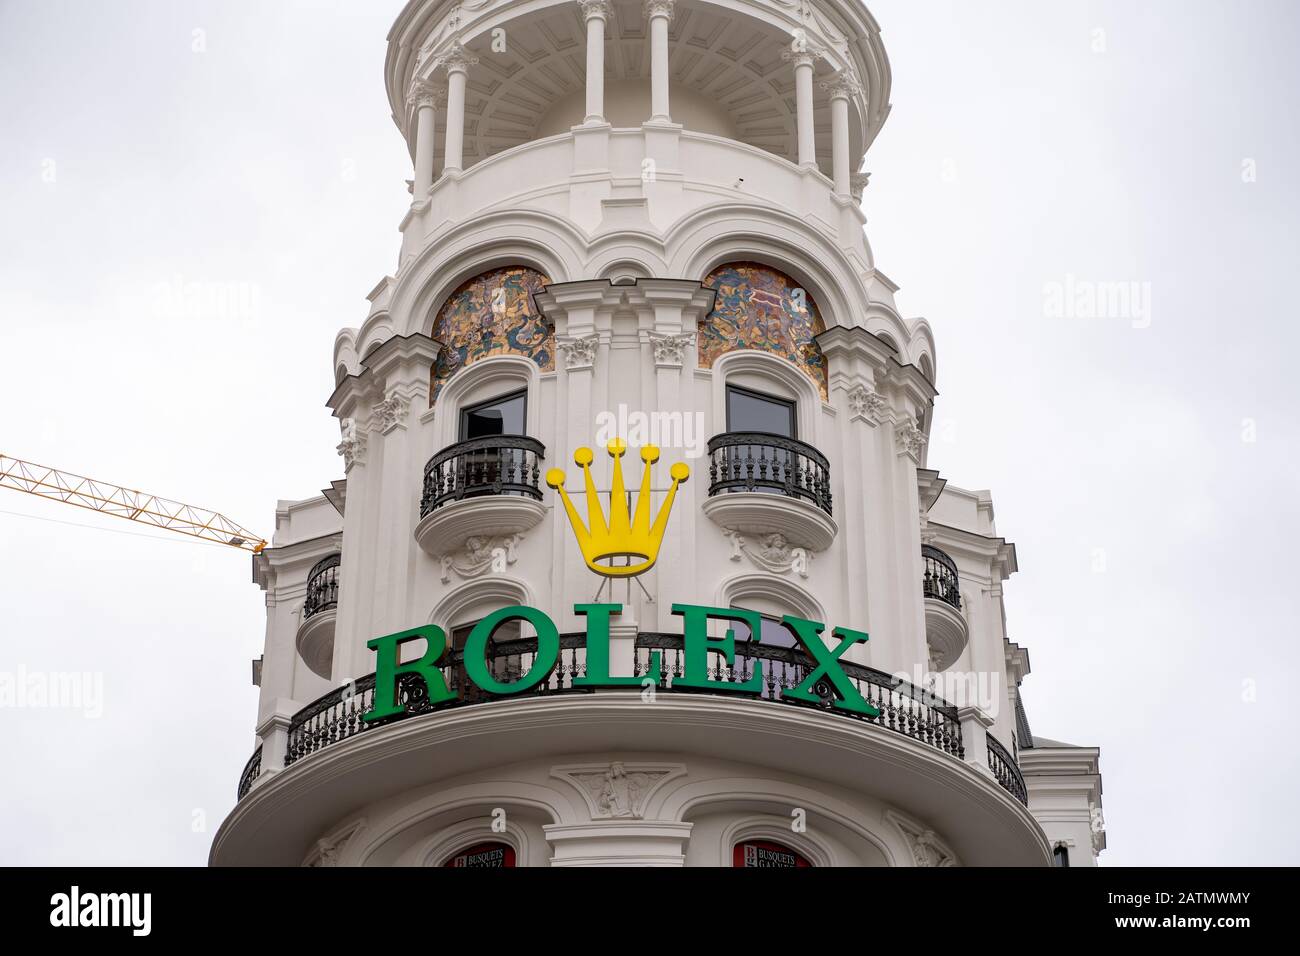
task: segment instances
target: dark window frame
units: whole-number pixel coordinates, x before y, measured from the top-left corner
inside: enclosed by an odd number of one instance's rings
[[[483,409],[517,399],[523,398],[523,412],[522,416],[523,424],[519,432],[504,432],[500,434],[509,435],[525,435],[527,431],[528,397],[528,389],[525,387],[464,406],[459,409],[457,428],[458,441],[466,441],[467,437],[469,416]]]
[[[769,403],[773,405],[780,405],[785,407],[789,414],[789,434],[785,436],[797,440],[799,436],[798,423],[798,401],[766,393],[748,387],[727,383],[726,388],[726,397],[725,408],[728,432],[738,430],[732,427],[732,417],[731,398],[732,394],[737,394]],[[780,431],[770,433],[780,435]]]

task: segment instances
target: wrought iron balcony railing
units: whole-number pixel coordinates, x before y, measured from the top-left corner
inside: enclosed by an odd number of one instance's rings
[[[999,741],[990,732],[987,736],[987,743],[989,766],[999,784],[1024,805],[1028,807],[1028,794],[1023,775],[1017,763]]]
[[[768,684],[760,694],[748,695],[759,702],[755,706],[798,706],[883,727],[960,759],[964,756],[957,708],[907,682],[867,667],[842,661],[843,672],[880,714],[870,718],[831,707],[833,693],[828,685],[818,690],[825,695],[822,706],[777,697],[777,688],[793,687],[801,683],[815,664],[799,650],[740,641],[737,646],[734,666],[728,669],[715,654],[711,673],[717,680],[742,681],[752,675],[755,661],[762,660]],[[502,698],[483,691],[466,679],[461,652],[453,652],[441,673],[456,699],[430,705],[425,684],[416,674],[401,675],[398,680],[398,700],[406,712],[387,721],[365,723],[361,716],[373,708],[374,674],[326,694],[294,715],[288,731],[286,767],[331,745],[377,729],[385,724]],[[681,675],[684,664],[682,636],[644,632],[636,638],[636,675],[645,675],[652,650],[661,651],[660,673],[652,676],[663,691],[673,692],[673,678]],[[538,696],[591,692],[590,688],[575,687],[572,679],[585,674],[585,633],[561,634],[559,660],[551,676],[527,695]],[[536,637],[494,642],[489,648],[488,663],[498,681],[511,682],[529,671],[537,648]],[[729,691],[727,697],[747,696]]]
[[[923,581],[923,597],[937,599],[958,610],[962,609],[958,573],[955,563],[949,555],[934,546],[922,544],[922,550],[924,568]]]
[[[312,568],[308,576],[306,597],[304,605],[303,616],[304,621],[322,611],[336,607],[338,596],[340,555],[334,554],[323,559]]]
[[[875,717],[862,717],[831,707],[834,695],[828,680],[813,686],[822,699],[821,705],[809,704],[780,696],[780,690],[799,686],[816,666],[805,653],[794,648],[738,640],[732,668],[726,667],[721,654],[711,653],[709,677],[713,680],[742,683],[752,678],[756,662],[761,661],[765,684],[758,698],[783,704],[825,709],[828,713],[869,722],[902,734],[959,758],[964,756],[957,707],[904,680],[866,666],[842,660],[839,666],[864,699],[881,712]],[[635,667],[638,676],[647,674],[651,652],[660,650],[660,670],[656,682],[672,691],[673,678],[683,675],[684,638],[679,635],[643,633],[637,637]]]
[[[769,492],[807,501],[831,515],[832,507],[828,460],[815,448],[796,439],[762,432],[729,432],[713,436],[708,443],[710,496],[733,492]]]
[[[242,799],[250,790],[254,781],[261,771],[262,748],[260,745],[254,752],[247,763],[240,777],[237,793],[237,799]]]
[[[544,458],[545,448],[538,440],[524,436],[491,436],[467,440],[445,448],[430,459],[425,468],[420,508],[421,518],[451,502],[482,495],[517,495],[541,501],[540,463]]]

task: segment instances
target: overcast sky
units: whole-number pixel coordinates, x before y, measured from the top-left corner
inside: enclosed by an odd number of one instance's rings
[[[929,463],[959,487],[993,489],[999,532],[1016,543],[1021,569],[1006,586],[1009,633],[1032,657],[1023,693],[1035,735],[1102,747],[1109,865],[1300,863],[1296,712],[1287,685],[1297,674],[1297,389],[1289,354],[1300,342],[1290,287],[1300,255],[1298,5],[1283,0],[1126,2],[873,2],[893,69],[893,112],[868,156],[867,228],[878,266],[898,284],[903,314],[929,318],[938,339],[938,399]],[[384,38],[400,2],[0,0],[0,451],[215,508],[269,537],[276,499],[309,497],[343,474],[328,398],[334,332],[365,317],[365,293],[395,267],[410,164],[383,93]],[[256,703],[249,662],[261,652],[265,612],[246,554],[0,490],[0,670],[102,674],[102,715],[38,707],[0,708],[0,862],[38,864],[202,864],[252,746]],[[1120,309],[1089,313],[1086,296],[1104,283],[1133,283],[1134,296]]]

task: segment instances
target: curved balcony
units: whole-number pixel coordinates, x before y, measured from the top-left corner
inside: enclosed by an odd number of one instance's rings
[[[959,759],[964,756],[961,731],[956,707],[901,679],[862,665],[841,661],[842,670],[864,698],[881,712],[870,718],[832,708],[833,692],[827,681],[814,687],[823,700],[818,706],[780,696],[780,689],[798,687],[815,665],[804,653],[793,648],[738,642],[732,668],[726,667],[720,655],[711,655],[710,679],[737,684],[750,679],[759,661],[768,680],[759,695],[736,691],[723,692],[779,705],[814,709],[846,719],[875,724]],[[412,674],[398,677],[398,700],[406,712],[389,720],[366,724],[360,717],[373,707],[374,673],[326,694],[294,715],[289,726],[286,767],[331,745],[388,724],[434,712],[503,699],[484,691],[466,680],[462,652],[453,652],[441,670],[448,687],[457,699],[430,705],[424,681]],[[634,675],[651,677],[659,689],[672,692],[674,679],[684,673],[684,645],[682,636],[643,632],[636,638]],[[585,674],[585,633],[561,634],[559,660],[551,676],[530,694],[592,693],[591,689],[573,686],[573,678]],[[488,662],[495,678],[506,683],[516,680],[528,672],[537,649],[537,638],[522,638],[491,644]],[[659,673],[649,674],[650,655],[660,651]],[[699,694],[699,689],[676,691]]]
[[[296,646],[299,654],[310,669],[319,676],[329,680],[332,672],[336,614],[341,556],[333,553],[320,561],[309,572],[302,616],[296,636]]]
[[[1028,791],[1021,770],[1013,757],[991,733],[987,735],[988,764],[999,784],[1022,804],[1028,807]]]
[[[339,579],[339,568],[342,557],[338,554],[333,554],[318,562],[308,574],[307,591],[303,613],[304,619],[308,619],[321,612],[335,609],[337,604]]]
[[[947,604],[957,611],[961,611],[961,601],[958,572],[955,563],[950,556],[941,550],[931,545],[922,545],[922,554],[924,567],[923,580],[923,593],[925,598],[938,600]]]
[[[925,608],[927,642],[930,649],[932,667],[941,671],[953,665],[965,649],[969,639],[969,627],[961,608],[958,573],[955,563],[949,555],[934,546],[922,544],[923,569],[922,586]]]
[[[832,516],[829,461],[817,449],[799,440],[762,432],[731,432],[715,435],[708,443],[709,467],[709,498],[704,505],[705,515],[723,528],[757,534],[780,532],[791,544],[819,551],[829,546],[838,530]]]
[[[260,745],[253,753],[242,772],[237,790],[237,800],[245,797],[251,789],[254,780],[260,775],[261,769],[262,748]]]
[[[445,448],[432,457],[425,466],[420,507],[421,519],[414,532],[418,543],[429,554],[437,556],[471,536],[521,533],[537,525],[545,514],[540,479],[545,450],[541,442],[529,437],[504,435],[470,439]]]
[[[522,694],[495,696],[467,683],[460,655],[452,655],[441,672],[456,698],[433,706],[418,676],[399,678],[399,701],[409,710],[389,720],[367,724],[360,719],[372,706],[375,691],[373,674],[331,692],[294,714],[287,732],[285,767],[241,800],[214,840],[211,863],[236,866],[271,859],[294,863],[304,858],[319,834],[362,805],[541,758],[572,759],[573,754],[674,752],[684,760],[729,760],[865,793],[889,805],[905,808],[943,834],[966,865],[1045,865],[1050,854],[1041,831],[1021,801],[964,758],[962,726],[952,705],[904,681],[860,665],[842,661],[844,674],[880,712],[869,718],[831,706],[832,691],[826,686],[821,704],[786,700],[777,691],[801,683],[812,664],[799,650],[739,641],[732,667],[711,654],[711,677],[729,683],[746,680],[762,660],[767,686],[756,692],[677,687],[685,657],[681,635],[647,633],[611,643],[611,658],[650,682],[647,686],[592,689],[574,686],[574,678],[586,673],[585,634],[561,634],[557,666],[544,683]],[[489,645],[487,663],[500,680],[508,681],[530,670],[537,646],[534,638],[518,638]],[[651,653],[660,654],[659,673],[648,672]]]

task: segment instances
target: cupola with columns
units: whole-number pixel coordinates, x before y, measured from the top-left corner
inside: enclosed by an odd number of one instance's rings
[[[391,31],[386,73],[390,105],[413,158],[412,211],[402,230],[422,236],[472,207],[454,197],[457,180],[503,153],[522,150],[538,168],[529,178],[534,191],[556,185],[539,181],[547,170],[571,180],[569,211],[578,226],[594,231],[626,217],[625,200],[649,199],[649,221],[662,230],[682,210],[680,193],[687,180],[762,197],[784,195],[759,157],[725,159],[701,144],[726,141],[784,161],[807,176],[806,190],[821,190],[834,209],[856,209],[866,177],[857,170],[888,113],[889,69],[874,20],[860,3],[797,0],[635,0],[543,0],[539,2],[412,0]],[[510,173],[508,195],[518,196],[518,177]],[[653,198],[644,187],[652,183],[666,187]],[[557,152],[568,152],[562,170],[554,162]],[[404,255],[420,246],[408,236]],[[701,152],[714,162],[688,162]]]

